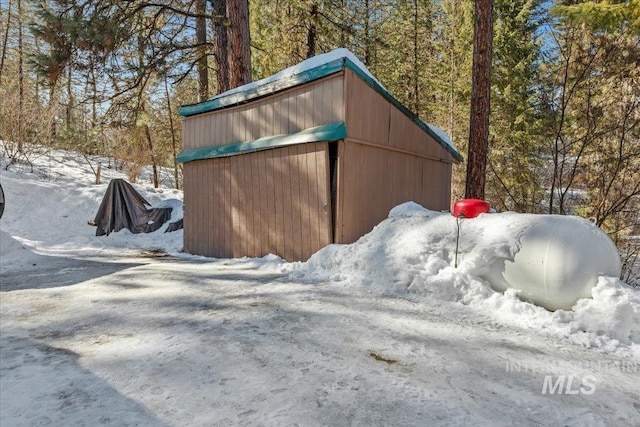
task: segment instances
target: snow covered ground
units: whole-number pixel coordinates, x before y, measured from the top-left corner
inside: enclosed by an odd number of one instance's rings
[[[551,312],[518,299],[515,291],[495,293],[482,278],[484,264],[513,249],[496,235],[509,232],[507,214],[504,228],[467,234],[458,269],[451,266],[455,221],[450,215],[428,211],[412,203],[395,208],[386,220],[355,244],[326,247],[305,263],[286,263],[273,255],[258,259],[216,260],[182,254],[182,231],[136,235],[123,231],[99,238],[87,222],[93,219],[110,178],[123,177],[119,172],[103,169],[104,184],[96,185],[86,163],[72,153],[54,152],[33,170],[13,166],[0,174],[8,205],[0,222],[0,426],[42,425],[185,426],[240,425],[492,425],[638,425],[640,410],[640,293],[612,277],[601,277],[591,299],[580,300],[572,310]],[[154,206],[174,206],[173,221],[181,217],[181,191],[135,185]],[[482,217],[473,225],[482,228]]]

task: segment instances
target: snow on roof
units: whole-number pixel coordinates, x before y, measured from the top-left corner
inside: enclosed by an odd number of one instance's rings
[[[449,145],[452,149],[457,151],[457,148],[456,148],[454,143],[448,134],[446,133],[441,129],[434,125],[430,124],[427,123],[427,125],[431,131],[437,135],[441,140],[443,142]]]
[[[386,89],[368,70],[366,67],[352,52],[345,48],[339,48],[327,53],[320,54],[296,64],[266,78],[231,89],[216,96],[210,99],[216,99],[225,97],[233,94],[250,91],[277,81],[285,79],[333,62],[342,59],[348,59],[360,69],[364,73],[376,82],[381,88]]]

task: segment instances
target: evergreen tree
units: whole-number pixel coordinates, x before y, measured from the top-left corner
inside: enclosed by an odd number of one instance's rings
[[[608,232],[617,244],[623,259],[622,278],[636,284],[640,279],[640,245],[636,236],[640,234],[640,146],[638,142],[640,138],[640,52],[637,27],[634,23],[637,16],[638,2],[628,2],[624,4],[586,4],[582,7],[554,8],[555,51],[546,61],[549,65],[547,90],[557,113],[554,117],[552,154],[554,159],[552,191],[549,201],[550,210],[591,217],[595,223]],[[554,99],[552,93],[561,94]]]
[[[226,0],[209,0],[212,4],[212,9],[213,17],[212,21],[214,37],[214,57],[216,61],[216,71],[217,93],[220,94],[230,89],[228,53],[228,37],[227,30],[228,24],[226,14]]]
[[[561,14],[572,23],[584,23],[588,24],[590,28],[597,30],[614,31],[626,31],[636,35],[640,35],[640,0],[628,0],[626,1],[597,1],[585,1],[575,4],[572,2],[562,2],[570,4],[560,4],[555,7],[556,11]]]
[[[434,48],[434,56],[429,61],[428,65],[432,70],[433,82],[431,86],[433,91],[428,97],[430,116],[424,119],[435,124],[446,131],[451,137],[460,152],[465,154],[468,146],[473,42],[473,24],[474,2],[470,0],[450,0],[439,3],[435,10],[434,21],[434,32],[431,37]],[[464,197],[466,175],[466,163],[454,165],[452,192],[452,199],[456,199]]]
[[[196,0],[195,10],[198,15],[196,18],[196,38],[195,42],[197,47],[196,55],[198,73],[199,91],[199,102],[207,99],[209,95],[208,53],[207,44],[206,6],[207,2],[206,0]]]
[[[496,208],[524,212],[534,212],[541,211],[544,197],[544,190],[542,177],[543,155],[542,121],[536,107],[538,101],[536,89],[541,84],[538,80],[538,60],[540,53],[540,47],[535,40],[540,23],[535,17],[538,12],[540,1],[536,0],[495,0],[495,30],[493,51],[490,141],[491,150],[489,155],[487,177],[487,198]]]
[[[243,85],[252,81],[251,66],[250,37],[249,10],[248,0],[227,0],[227,16],[229,21],[228,34],[228,41],[229,69],[230,87],[233,88]]]
[[[429,101],[436,88],[434,82],[434,70],[430,62],[434,57],[434,45],[432,39],[433,29],[433,7],[430,1],[422,0],[412,0],[381,12],[386,17],[382,19],[381,32],[387,34],[383,44],[379,48],[377,68],[381,73],[380,77],[387,88],[404,104],[417,115],[424,119],[431,118],[430,105]]]
[[[468,152],[465,197],[483,199],[485,193],[486,165],[489,148],[488,144],[489,130],[490,96],[493,28],[493,0],[476,0],[474,32],[474,41],[470,122],[470,128]]]

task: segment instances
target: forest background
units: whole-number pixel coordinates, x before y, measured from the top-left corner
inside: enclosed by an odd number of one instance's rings
[[[447,131],[463,155],[467,152],[472,75],[474,0],[181,0],[147,1],[87,0],[1,0],[0,5],[0,139],[7,169],[18,163],[27,164],[56,147],[82,152],[99,180],[101,167],[123,168],[133,182],[144,165],[153,165],[153,182],[157,187],[163,179],[180,188],[181,170],[174,157],[182,150],[179,106],[203,100],[248,81],[260,79],[317,54],[344,46],[353,52],[398,100],[422,119]],[[486,200],[498,210],[579,215],[592,220],[612,237],[624,261],[622,279],[637,286],[640,274],[640,1],[588,1],[494,0],[489,151],[486,180]],[[465,164],[455,166],[452,201],[464,196]],[[104,166],[93,159],[98,155],[111,159]]]

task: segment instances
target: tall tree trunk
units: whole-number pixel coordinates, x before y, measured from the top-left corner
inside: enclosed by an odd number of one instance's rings
[[[562,163],[565,160],[560,160],[561,152],[561,142],[564,131],[564,126],[566,123],[566,115],[568,111],[569,100],[573,94],[570,88],[569,78],[572,58],[572,46],[570,46],[570,50],[565,56],[563,63],[562,80],[560,90],[560,108],[557,126],[554,126],[554,132],[553,165],[553,172],[549,200],[549,214],[555,213],[554,198],[556,194],[557,188],[561,188],[562,184]]]
[[[340,10],[340,14],[341,20],[339,28],[340,28],[340,46],[345,47],[347,43],[349,33],[348,35],[347,26],[348,28],[347,19],[346,4],[346,0],[340,0],[339,4]]]
[[[97,96],[98,98],[97,89],[97,84],[95,70],[96,72],[96,67],[91,67],[91,85],[92,89],[91,106],[91,120],[92,128],[96,127],[98,123],[97,116]]]
[[[152,139],[150,130],[149,125],[145,123],[144,126],[144,130],[152,162],[153,180],[154,188],[159,188],[159,178],[157,166],[157,160]]]
[[[207,42],[206,19],[204,15],[206,12],[206,0],[196,0],[196,12],[198,16],[196,19],[196,36],[197,54],[198,85],[199,101],[208,100],[208,57],[207,52],[208,50],[206,44]]]
[[[41,94],[40,90],[42,85],[44,88],[44,84],[42,76],[38,73],[36,73],[34,77],[35,79],[34,89],[35,93],[35,99],[41,99]],[[34,44],[35,50],[36,52],[40,52],[40,44],[39,39],[38,37],[34,37]]]
[[[229,21],[228,33],[229,41],[229,58],[230,86],[233,88],[252,82],[251,71],[250,40],[249,15],[249,9],[248,0],[227,0],[227,14]]]
[[[456,16],[456,0],[452,0],[450,7],[450,20],[449,24],[450,28],[450,61],[449,84],[449,97],[450,95],[449,104],[449,134],[454,141],[456,140],[455,129],[456,106],[455,91],[455,77],[456,63],[455,58],[456,36],[455,27],[452,16]]]
[[[229,68],[228,39],[228,31],[227,33],[228,24],[226,8],[226,0],[210,0],[212,5],[214,37],[214,55],[216,62],[216,71],[217,91],[218,95],[230,89]]]
[[[365,7],[364,16],[364,29],[363,27],[364,35],[364,63],[367,67],[371,67],[371,53],[370,30],[370,4],[369,0],[365,0],[364,7]]]
[[[157,166],[157,160],[148,120],[146,116],[148,116],[148,104],[146,92],[147,79],[141,79],[142,83],[138,95],[138,104],[136,110],[136,124],[141,115],[143,117],[142,126],[152,164],[153,182],[155,188],[159,188],[159,182]],[[138,33],[137,37],[138,49],[138,73],[146,72],[145,67],[145,46],[143,33],[144,11],[140,11],[138,15]]]
[[[473,58],[471,106],[470,119],[470,129],[465,197],[483,199],[485,191],[486,168],[488,152],[490,97],[491,58],[493,33],[492,14],[493,0],[476,0],[475,7],[474,41]]]
[[[49,98],[48,103],[48,112],[51,114],[54,110],[54,99],[55,93],[56,83],[53,79],[49,78],[48,85],[48,94]],[[50,142],[54,141],[57,135],[57,122],[55,117],[51,120],[50,131]]]
[[[318,16],[318,8],[317,3],[313,2],[310,8],[309,15],[309,19],[310,25],[307,34],[307,51],[306,58],[310,58],[316,55],[316,47]]]
[[[2,80],[2,74],[4,67],[4,63],[6,55],[8,38],[10,25],[11,13],[11,7],[13,1],[9,0],[7,10],[7,17],[6,24],[3,41],[2,50],[0,57],[0,85]]]
[[[18,0],[17,7],[18,17],[17,15],[18,23],[18,77],[19,93],[18,128],[18,152],[23,153],[23,144],[24,134],[23,129],[24,125],[23,121],[24,97],[24,59],[23,44],[22,11],[22,5],[21,0]]]
[[[74,102],[73,95],[72,72],[71,64],[70,63],[67,72],[67,105],[65,111],[65,116],[66,122],[65,126],[67,131],[67,137],[70,138],[70,132],[72,128],[72,116],[73,100]]]
[[[418,0],[413,1],[414,10],[413,35],[413,81],[414,103],[414,114],[419,117],[419,108],[420,104],[419,93],[419,60],[418,53],[419,55],[418,34],[419,13],[418,4]]]
[[[165,93],[167,104],[167,108],[169,120],[171,137],[171,141],[172,155],[174,163],[174,174],[175,188],[178,189],[180,188],[179,183],[179,168],[177,160],[176,162],[177,152],[177,143],[175,133],[175,128],[173,118],[173,114],[171,106],[170,94],[168,87],[167,76],[165,73],[164,78],[164,83]]]

